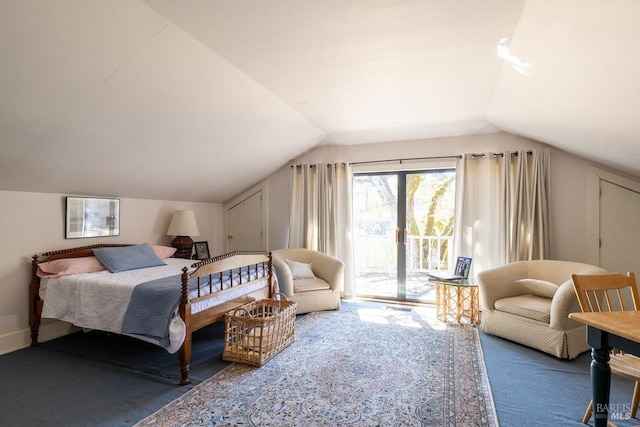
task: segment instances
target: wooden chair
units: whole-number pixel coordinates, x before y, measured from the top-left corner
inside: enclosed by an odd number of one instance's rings
[[[597,275],[571,275],[575,290],[582,312],[594,312],[628,310],[640,310],[640,301],[634,273],[629,271],[627,275],[616,273]],[[632,399],[631,412],[631,417],[635,417],[640,401],[640,358],[614,349],[610,353],[609,365],[612,373],[635,381],[635,385]],[[593,412],[593,401],[591,401],[584,415],[583,423],[587,424]]]

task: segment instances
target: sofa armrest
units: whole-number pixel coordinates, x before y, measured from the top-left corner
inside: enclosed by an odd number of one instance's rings
[[[332,291],[341,291],[343,286],[344,276],[344,262],[336,257],[318,252],[312,257],[312,268],[317,277],[318,277],[330,284]]]
[[[550,318],[550,327],[559,330],[565,330],[575,328],[583,324],[568,318],[569,314],[575,312],[582,312],[574,290],[572,280],[570,279],[558,288],[552,300]]]
[[[275,273],[278,281],[279,291],[283,293],[288,297],[290,297],[294,295],[293,279],[291,270],[284,260],[278,256],[274,255],[272,257],[272,261]]]
[[[477,278],[479,289],[481,308],[483,310],[493,311],[495,307],[495,301],[503,298],[521,295],[528,293],[524,286],[515,281],[527,277],[527,268],[525,263],[521,262],[515,262],[485,270],[477,274]]]

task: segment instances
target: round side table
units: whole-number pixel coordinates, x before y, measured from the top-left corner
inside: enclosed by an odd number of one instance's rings
[[[439,320],[450,323],[477,325],[479,322],[478,284],[465,280],[459,282],[439,281],[432,278],[428,280],[436,285],[436,312]]]

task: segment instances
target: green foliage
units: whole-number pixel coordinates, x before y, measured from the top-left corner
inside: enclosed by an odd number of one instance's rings
[[[455,171],[447,170],[442,171],[407,174],[406,192],[407,196],[406,218],[409,234],[416,236],[451,236],[453,232],[455,185]],[[358,175],[354,177],[353,200],[355,228],[369,234],[384,235],[394,231],[397,225],[397,176],[381,174],[377,175]]]
[[[406,225],[409,236],[407,243],[407,264],[417,266],[431,266],[437,268],[447,268],[446,262],[448,258],[449,244],[454,228],[455,186],[455,170],[439,170],[437,171],[414,172],[406,174]],[[395,248],[394,234],[398,225],[397,217],[398,189],[398,175],[394,174],[371,174],[354,176],[353,197],[354,227],[356,235],[356,242],[360,241],[364,242],[364,236],[387,236],[388,244]],[[363,247],[356,250],[377,253],[384,253],[386,249],[371,247]],[[391,260],[396,257],[386,255],[385,259]],[[375,256],[370,254],[366,257],[370,260]],[[368,238],[369,246],[374,242]]]

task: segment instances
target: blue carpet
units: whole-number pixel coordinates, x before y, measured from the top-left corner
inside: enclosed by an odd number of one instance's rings
[[[561,360],[542,352],[481,332],[480,336],[487,370],[500,426],[505,427],[515,427],[584,426],[581,421],[591,397],[591,389],[589,368],[591,360],[589,351],[572,360]],[[612,377],[610,401],[612,408],[619,408],[617,415],[626,419],[632,396],[634,382],[614,375]],[[640,426],[640,420],[636,419],[614,420],[619,427]],[[593,416],[589,423],[593,427]]]
[[[100,332],[76,333],[43,343],[38,346],[24,349],[0,356],[0,376],[2,383],[2,397],[0,401],[0,426],[21,427],[45,426],[49,427],[130,426],[164,406],[229,364],[221,360],[224,332],[223,321],[195,332],[190,376],[192,384],[179,386],[180,372],[177,354],[170,354],[161,348],[132,338]]]

